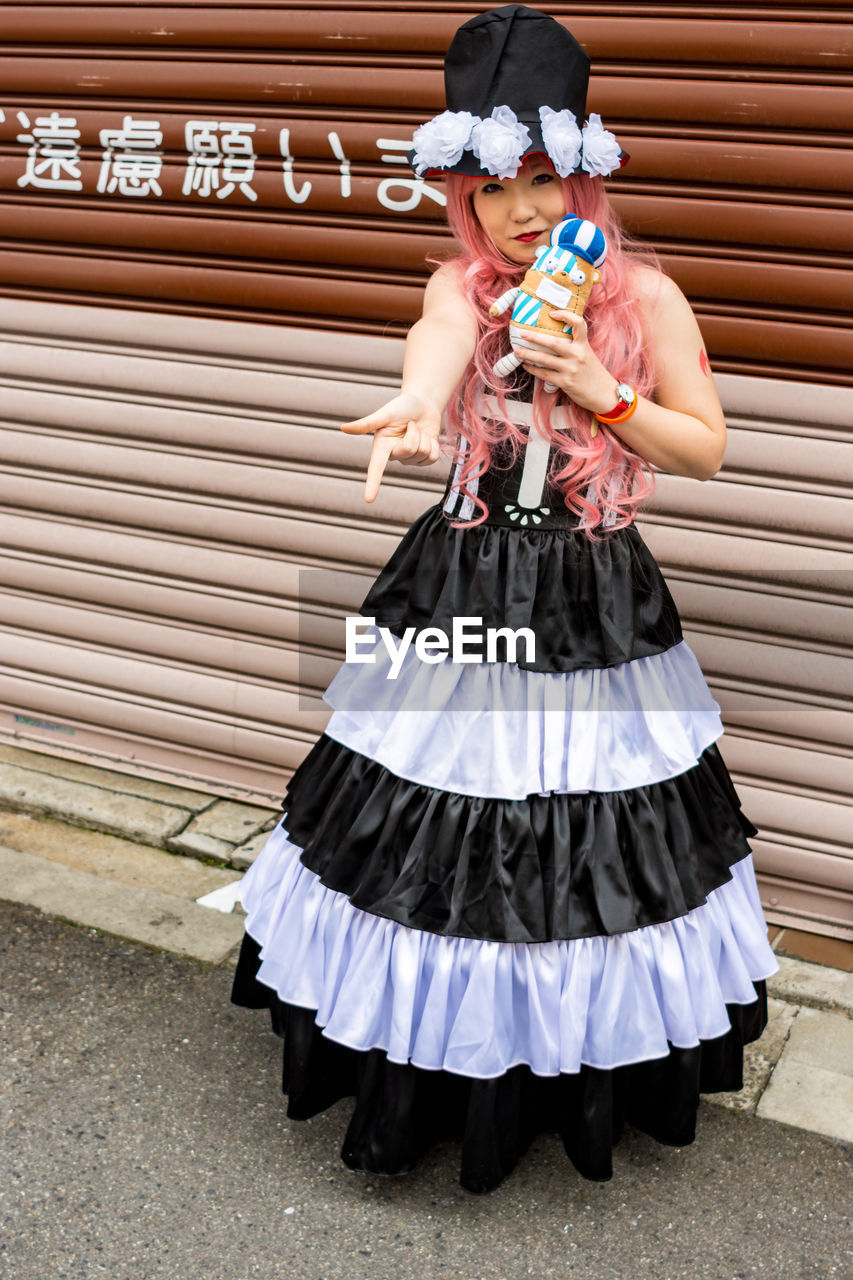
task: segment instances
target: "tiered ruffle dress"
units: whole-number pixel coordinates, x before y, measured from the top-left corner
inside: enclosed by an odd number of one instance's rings
[[[325,694],[333,717],[286,789],[284,815],[242,883],[247,930],[234,981],[234,1003],[268,1010],[284,1044],[284,1087],[292,1119],[311,1117],[346,1095],[356,1099],[341,1155],[350,1168],[386,1174],[408,1172],[431,1144],[446,1136],[461,1139],[461,1183],[471,1191],[489,1191],[505,1177],[538,1131],[557,1130],[577,1171],[599,1181],[612,1175],[612,1150],[625,1122],[673,1146],[692,1142],[700,1093],[741,1088],[743,1043],[758,1038],[766,1022],[765,980],[777,967],[766,937],[747,837],[753,835],[717,747],[721,720],[656,562],[633,525],[590,542],[547,480],[529,445],[512,468],[491,471],[477,483],[490,517],[476,528],[453,528],[475,510],[451,477],[444,499],[415,522],[369,592],[360,612],[399,638],[407,627],[452,630],[454,618],[474,617],[486,627],[531,628],[536,656],[505,651],[499,661],[426,664],[410,649],[395,680],[381,643],[374,664],[344,664]]]

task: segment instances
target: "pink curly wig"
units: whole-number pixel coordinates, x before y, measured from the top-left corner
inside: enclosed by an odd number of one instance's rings
[[[476,519],[456,527],[473,527],[488,518],[488,508],[466,485],[491,467],[495,445],[509,443],[514,457],[527,435],[507,419],[499,424],[480,416],[481,395],[492,394],[504,409],[507,388],[492,374],[492,366],[508,350],[507,317],[489,317],[488,308],[499,295],[519,282],[526,269],[502,256],[482,228],[473,210],[472,196],[482,179],[449,174],[446,181],[448,222],[461,250],[454,260],[462,270],[466,294],[478,320],[479,336],[473,360],[447,410],[448,425],[469,441],[458,482],[482,511]],[[593,439],[590,432],[593,416],[560,393],[545,393],[542,380],[536,377],[533,402],[534,421],[557,447],[550,478],[561,490],[567,507],[575,513],[588,537],[597,540],[599,527],[620,528],[633,522],[638,505],[654,490],[654,477],[647,463],[604,426]],[[600,179],[579,175],[563,179],[567,214],[591,220],[606,234],[608,257],[585,308],[590,344],[604,365],[619,380],[629,382],[644,396],[654,387],[651,364],[629,280],[629,259],[658,267],[653,251],[630,244],[611,207]],[[550,412],[557,403],[565,406],[570,427],[556,432],[550,425]]]

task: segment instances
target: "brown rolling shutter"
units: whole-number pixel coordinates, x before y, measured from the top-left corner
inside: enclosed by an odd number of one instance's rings
[[[353,3],[342,9],[314,2],[231,5],[205,2],[175,4],[0,4],[5,59],[0,137],[0,290],[7,296],[123,305],[167,312],[395,334],[417,316],[425,253],[447,248],[440,183],[416,183],[403,160],[413,127],[442,107],[441,55],[458,23],[486,5]],[[569,25],[594,58],[589,108],[600,112],[633,158],[610,188],[628,226],[652,242],[697,309],[715,366],[721,370],[853,383],[853,338],[850,331],[853,163],[853,25],[848,5],[746,4],[741,6],[635,3],[546,5]]]
[[[402,157],[413,127],[441,107],[440,54],[460,21],[488,5],[228,4],[0,4],[4,62],[0,101],[0,451],[0,738],[162,776],[206,780],[234,794],[276,796],[328,715],[319,695],[338,665],[342,623],[409,520],[434,499],[439,473],[395,469],[374,509],[361,500],[366,444],[341,437],[338,422],[379,402],[399,371],[401,333],[418,311],[426,253],[446,250],[439,183],[417,184]],[[825,2],[813,10],[797,4],[552,4],[594,57],[590,109],[601,112],[633,158],[609,187],[628,225],[653,243],[698,310],[732,427],[725,470],[709,485],[663,476],[643,529],[666,572],[728,725],[724,752],[761,834],[755,845],[768,917],[851,937],[851,520],[853,376],[850,300],[853,80],[849,5]]]
[[[337,423],[382,401],[400,371],[401,341],[341,334],[332,346],[321,331],[0,299],[5,424],[0,441],[5,460],[0,533],[0,737],[79,758],[100,758],[145,773],[211,781],[234,794],[276,796],[329,715],[321,696],[342,655],[342,616],[356,611],[368,584],[410,520],[434,500],[445,469],[391,469],[374,508],[363,502],[363,470],[369,443],[342,436]],[[853,755],[851,601],[853,574],[849,496],[853,473],[853,390],[720,374],[731,434],[726,468],[710,485],[663,475],[642,528],[665,571],[727,724],[724,753],[761,834],[755,845],[769,918],[853,935],[850,776]]]

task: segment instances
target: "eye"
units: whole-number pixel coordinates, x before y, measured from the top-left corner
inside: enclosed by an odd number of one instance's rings
[[[486,195],[503,190],[500,184],[496,182],[488,182],[479,188],[480,194]]]
[[[540,184],[555,182],[555,175],[549,171],[544,171],[535,175],[532,180],[534,184]]]
[[[568,274],[572,281],[578,285],[583,285],[586,281],[586,275],[582,269],[576,264],[570,269]]]

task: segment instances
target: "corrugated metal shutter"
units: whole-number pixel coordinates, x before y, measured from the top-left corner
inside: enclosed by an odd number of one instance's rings
[[[442,107],[440,56],[458,22],[489,5],[287,4],[113,4],[0,4],[4,62],[0,116],[0,333],[4,334],[2,452],[7,462],[0,503],[0,735],[64,754],[101,758],[139,771],[210,780],[233,794],[276,795],[327,717],[319,695],[338,663],[342,613],[353,609],[407,522],[433,498],[437,476],[398,469],[369,513],[360,498],[366,444],[342,438],[338,421],[378,403],[400,364],[399,335],[418,310],[426,253],[445,249],[440,183],[416,184],[402,158],[413,127]],[[708,487],[667,476],[643,530],[666,571],[729,726],[725,753],[762,835],[756,846],[769,918],[851,934],[850,498],[853,338],[849,329],[853,187],[853,19],[847,5],[638,3],[553,5],[595,59],[590,100],[633,156],[610,190],[628,225],[654,244],[697,308],[733,427],[725,472]]]
[[[328,716],[320,697],[342,654],[342,615],[355,611],[376,568],[387,558],[407,524],[434,499],[445,470],[393,468],[374,509],[362,503],[363,468],[370,444],[340,435],[339,421],[379,404],[400,370],[401,342],[346,334],[330,345],[324,332],[0,299],[4,419],[0,447],[6,462],[0,515],[0,736],[64,754],[103,757],[144,772],[210,779],[236,794],[276,796]],[[769,918],[853,935],[853,857],[851,853],[851,582],[853,578],[849,492],[853,474],[853,390],[722,374],[731,438],[725,471],[708,486],[664,475],[643,531],[666,572],[728,726],[724,752],[762,836],[755,845]]]
[[[234,5],[210,0],[151,6],[105,3],[0,5],[5,60],[0,143],[0,291],[8,297],[87,302],[359,332],[399,333],[417,314],[425,253],[448,245],[441,223],[440,184],[416,184],[402,160],[411,129],[443,106],[441,55],[458,23],[489,4],[422,3],[402,6],[354,0],[345,9],[312,2]],[[553,4],[545,8],[568,23],[595,60],[589,107],[602,113],[633,158],[611,187],[627,225],[652,240],[696,308],[717,369],[853,385],[853,334],[850,329],[853,165],[853,23],[848,5],[828,0],[817,9],[791,3],[705,4],[637,2],[629,4]]]

